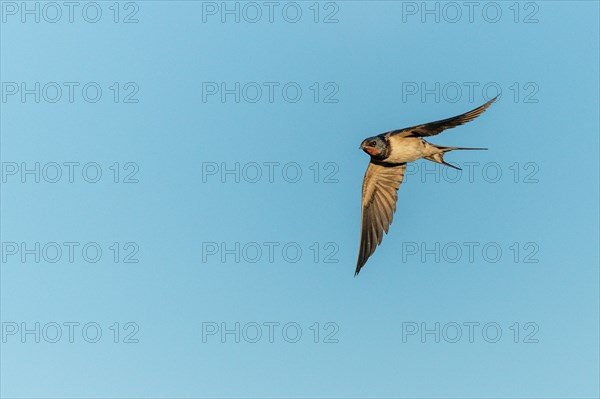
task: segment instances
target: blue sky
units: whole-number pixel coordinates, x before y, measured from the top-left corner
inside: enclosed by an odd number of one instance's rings
[[[14,398],[83,397],[404,397],[441,398],[468,397],[599,397],[599,281],[598,258],[599,7],[597,2],[475,2],[472,7],[462,3],[385,1],[238,3],[182,1],[101,2],[73,5],[1,2],[1,118],[1,396]],[[445,159],[464,168],[461,174],[420,160],[409,167],[392,228],[359,276],[354,278],[360,226],[360,188],[369,157],[357,148],[364,138],[389,130],[453,116],[478,106],[500,92],[502,96],[479,119],[430,139],[437,145],[487,147],[489,151],[453,152]]]

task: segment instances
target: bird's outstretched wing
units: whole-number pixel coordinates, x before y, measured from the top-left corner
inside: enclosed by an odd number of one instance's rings
[[[463,114],[442,120],[437,121],[406,128],[385,133],[386,137],[399,135],[402,137],[424,137],[436,135],[447,129],[453,128],[468,122],[474,119],[484,112],[497,98],[497,96],[481,106]]]
[[[357,275],[368,259],[374,252],[377,246],[381,243],[383,235],[383,231],[387,232],[392,221],[394,212],[396,208],[397,195],[397,191],[403,179],[406,168],[406,163],[396,164],[375,163],[371,162],[368,167],[364,178],[362,192],[362,216],[360,246],[356,270],[354,275]]]

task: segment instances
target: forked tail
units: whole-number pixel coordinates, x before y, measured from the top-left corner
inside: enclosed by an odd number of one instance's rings
[[[462,169],[454,165],[448,163],[444,161],[443,157],[444,153],[455,150],[487,150],[487,148],[478,148],[456,147],[452,147],[436,146],[440,151],[440,152],[424,158],[425,159],[438,163],[445,165],[458,170],[462,170]]]
[[[444,153],[447,152],[455,150],[488,150],[488,148],[479,148],[459,147],[453,147],[435,146],[439,149]]]

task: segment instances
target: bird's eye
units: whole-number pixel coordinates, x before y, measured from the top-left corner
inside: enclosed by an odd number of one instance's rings
[[[368,142],[369,146],[374,147],[375,147],[377,143],[376,142],[375,140],[372,140]]]

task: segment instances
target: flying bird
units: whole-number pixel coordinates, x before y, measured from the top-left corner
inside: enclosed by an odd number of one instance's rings
[[[481,106],[463,114],[446,119],[392,131],[368,138],[363,141],[359,148],[369,154],[371,159],[365,174],[362,189],[362,215],[360,245],[355,275],[356,276],[382,240],[384,230],[387,235],[396,207],[397,191],[402,182],[405,172],[407,163],[422,158],[460,170],[460,168],[444,161],[444,153],[455,150],[487,150],[483,148],[448,147],[435,145],[427,142],[422,138],[436,135],[447,129],[453,128],[473,120],[485,111],[497,99],[497,96]]]

